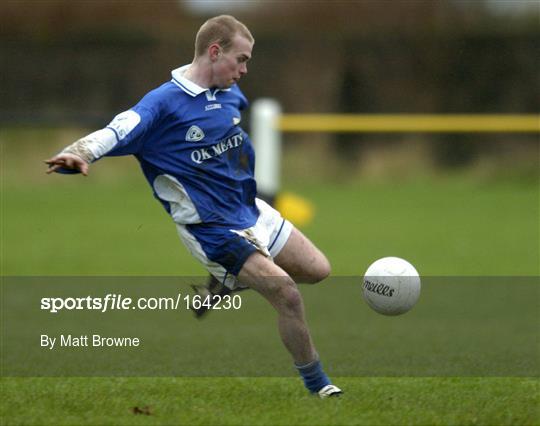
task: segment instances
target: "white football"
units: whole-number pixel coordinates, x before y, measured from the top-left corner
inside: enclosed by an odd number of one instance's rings
[[[393,316],[402,314],[410,310],[417,302],[420,296],[421,284],[419,275],[415,268],[410,263],[403,259],[396,257],[386,257],[378,260],[371,264],[365,273],[363,285],[363,295],[366,302],[372,309],[381,314]]]

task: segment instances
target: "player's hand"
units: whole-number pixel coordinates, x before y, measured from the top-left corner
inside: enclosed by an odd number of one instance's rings
[[[44,161],[49,167],[46,173],[49,174],[61,168],[72,169],[80,171],[84,176],[88,176],[89,164],[77,155],[65,153],[66,154],[60,154],[53,157]]]

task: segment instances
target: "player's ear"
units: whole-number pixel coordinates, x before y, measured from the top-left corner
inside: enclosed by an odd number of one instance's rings
[[[208,51],[210,59],[213,63],[215,61],[220,57],[222,50],[219,44],[215,43],[214,43],[209,46]]]

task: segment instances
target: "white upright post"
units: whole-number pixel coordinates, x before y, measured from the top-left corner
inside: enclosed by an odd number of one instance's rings
[[[278,124],[281,113],[281,108],[278,102],[272,99],[260,99],[253,102],[251,125],[251,135],[254,142],[256,157],[255,176],[257,183],[258,191],[262,196],[271,200],[275,197],[280,187],[281,133],[278,128]]]

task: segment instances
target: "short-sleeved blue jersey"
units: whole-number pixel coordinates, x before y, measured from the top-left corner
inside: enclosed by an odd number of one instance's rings
[[[152,187],[155,195],[177,223],[182,224],[206,223],[238,229],[254,226],[259,213],[255,204],[256,188],[254,177],[254,151],[249,137],[239,125],[241,118],[240,112],[247,106],[247,99],[236,85],[228,89],[205,89],[182,77],[186,66],[172,72],[172,80],[151,91],[132,108],[116,117],[106,128],[114,132],[116,139],[111,149],[103,154],[109,156],[134,155],[139,161],[145,176]]]

